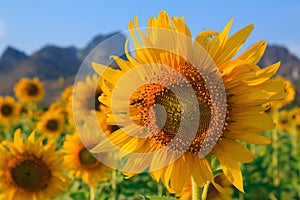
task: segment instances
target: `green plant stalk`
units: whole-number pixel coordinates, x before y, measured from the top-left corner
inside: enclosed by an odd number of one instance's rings
[[[196,183],[193,178],[191,178],[192,184],[192,200],[198,200],[198,194],[199,190],[198,192],[198,187]]]
[[[113,190],[115,194],[114,199],[117,199],[117,182],[116,184],[117,179],[116,181],[117,177],[116,170],[113,170],[112,175],[111,184],[112,190]]]
[[[297,155],[297,148],[298,138],[296,124],[293,125],[292,134],[291,132],[292,136],[292,142],[291,140],[292,146],[292,155],[295,160],[298,160]],[[296,171],[297,176],[300,177],[300,168],[297,168]],[[298,197],[300,198],[300,190],[298,193]]]
[[[90,186],[90,200],[95,200],[95,194],[96,192],[94,187]]]
[[[279,184],[279,179],[278,162],[278,129],[276,128],[275,127],[272,131],[272,149],[273,147],[272,156],[272,160],[273,176],[273,184],[276,188]]]
[[[204,187],[202,191],[201,200],[206,200],[207,199],[208,191],[210,183],[209,181]]]
[[[297,139],[298,139],[296,130],[295,129],[294,127],[291,133],[292,135],[292,142],[291,140],[292,150],[292,155],[297,161]]]

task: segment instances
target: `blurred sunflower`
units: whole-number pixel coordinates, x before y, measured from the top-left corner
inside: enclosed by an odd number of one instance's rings
[[[285,89],[284,89],[287,94],[288,95],[284,98],[279,100],[277,100],[271,103],[273,107],[275,107],[277,109],[281,108],[286,105],[287,105],[293,101],[295,97],[295,89],[291,81],[282,77],[278,76],[274,78],[275,83],[276,82],[284,82],[285,86]]]
[[[74,87],[72,100],[72,104],[68,104],[67,108],[69,115],[73,119],[70,121],[83,122],[90,113],[96,111],[100,111],[100,108],[104,108],[103,106],[98,99],[98,97],[102,94],[102,90],[98,82],[99,77],[95,74],[91,77],[87,76],[84,81],[78,81]],[[75,120],[72,116],[76,116]]]
[[[48,107],[48,111],[55,112],[56,112],[62,115],[67,115],[67,111],[65,106],[60,102],[55,102],[49,105],[51,106]]]
[[[100,108],[100,103],[98,99],[98,97],[102,94],[102,90],[98,82],[99,77],[95,74],[92,77],[88,76],[86,77],[85,81],[81,81],[76,84],[75,94],[73,94],[77,97],[75,98],[73,103],[75,108],[83,108],[87,110],[87,111],[94,110],[99,110]]]
[[[24,143],[20,129],[15,132],[15,133],[13,142],[4,141],[0,146],[1,157],[0,158],[0,192],[5,200],[19,200],[30,199],[43,200],[52,199],[65,191],[66,187],[70,184],[70,180],[64,173],[66,169],[62,162],[62,151],[55,151],[56,143],[49,140],[47,144],[43,144],[43,138],[34,139],[36,138],[33,132]]]
[[[209,181],[219,188],[217,183],[215,183],[210,164],[206,157],[200,157],[200,149],[209,151],[208,156],[215,155],[219,160],[224,174],[231,184],[243,192],[243,182],[239,162],[251,162],[255,157],[239,140],[256,144],[270,144],[270,140],[258,134],[265,130],[272,129],[274,124],[271,118],[263,112],[262,104],[283,98],[287,95],[284,91],[284,83],[270,79],[278,69],[280,64],[278,63],[262,69],[256,65],[264,53],[267,43],[260,41],[238,56],[234,57],[253,29],[253,25],[247,26],[228,38],[232,21],[219,33],[207,30],[202,32],[192,41],[191,33],[182,18],[174,17],[171,20],[165,11],[161,11],[157,18],[150,18],[145,35],[139,28],[137,18],[129,24],[129,30],[136,50],[133,58],[128,52],[128,42],[125,48],[126,60],[119,57],[113,57],[121,70],[117,70],[92,62],[95,71],[101,75],[101,87],[104,92],[98,100],[108,107],[108,116],[107,123],[118,125],[115,119],[122,117],[127,112],[131,119],[126,121],[122,118],[118,122],[122,122],[124,127],[108,135],[108,140],[123,151],[127,157],[124,173],[130,176],[148,169],[155,180],[163,182],[170,192],[179,193],[192,176],[198,186],[202,187]],[[214,108],[211,102],[211,95],[205,80],[211,80],[211,77],[203,77],[191,63],[179,55],[161,48],[159,44],[175,46],[174,49],[180,52],[188,52],[186,57],[201,61],[202,49],[206,51],[214,62],[224,83],[226,91],[225,99],[227,110],[216,110],[217,115],[226,115],[218,136],[208,134],[208,129],[211,119],[211,113]],[[179,136],[175,134],[179,130],[182,108],[194,108],[199,105],[200,118],[197,132],[191,143],[186,144],[186,138],[190,139],[190,132],[186,132]],[[178,100],[168,88],[178,91],[182,96],[187,97],[185,87],[179,88],[187,83],[175,75],[161,70],[161,65],[171,67],[185,77],[194,90],[198,105],[191,104],[188,97],[180,105]],[[124,98],[126,87],[139,84],[143,80],[149,80],[152,76],[165,83],[166,87],[153,83],[146,84],[133,91],[129,100]],[[161,104],[165,109],[167,114],[165,125],[161,126],[161,120],[151,108],[157,104]],[[122,77],[134,69],[135,74],[131,73],[131,78],[123,89],[115,90],[115,87]],[[153,155],[149,158],[150,153],[155,152],[170,145],[173,151]],[[96,152],[103,151],[107,141],[103,141],[91,151]],[[210,141],[218,141],[212,146],[202,146],[206,137]],[[215,70],[206,68],[199,66],[204,72],[209,71],[208,75],[215,74]],[[157,170],[157,164],[168,163],[166,167]],[[176,157],[179,153],[181,156],[172,163],[170,159]],[[112,111],[114,106],[120,108],[113,115]],[[151,65],[151,69],[139,68],[146,65]],[[145,155],[136,159],[135,153]],[[218,119],[211,126],[217,127]],[[163,28],[163,33],[155,28]],[[179,34],[187,36],[183,40]],[[116,101],[118,105],[112,105],[112,101]],[[149,125],[151,129],[142,129]],[[112,91],[114,91],[114,98],[112,98]],[[222,97],[221,92],[216,94]],[[136,122],[133,127],[132,121]],[[150,164],[144,164],[150,161]]]
[[[42,117],[38,123],[37,124],[37,131],[48,136],[54,136],[54,137],[58,136],[63,132],[64,128],[65,119],[63,114],[60,113],[55,111],[47,111]]]
[[[16,96],[20,101],[25,102],[37,102],[41,101],[45,94],[45,91],[42,82],[39,81],[39,79],[35,77],[36,78],[31,79],[27,78],[23,78],[19,80],[19,81],[15,86],[14,91]]]
[[[291,122],[291,129],[296,132],[299,137],[300,135],[300,107],[294,107],[289,113],[289,119]]]
[[[232,199],[231,196],[233,193],[233,188],[231,188],[231,183],[229,182],[224,174],[220,174],[214,177],[216,183],[217,183],[222,187],[224,188],[224,192],[222,193],[216,188],[215,188],[213,184],[210,184],[207,193],[207,198],[205,199],[212,200],[230,200]]]
[[[71,103],[72,100],[73,86],[68,86],[70,87],[65,88],[63,92],[61,94],[61,99],[63,103],[63,104],[67,104]]]
[[[96,159],[89,151],[89,149],[95,146],[97,140],[92,139],[92,137],[85,137],[84,139],[85,143],[83,144],[78,134],[76,132],[72,135],[67,135],[65,141],[63,145],[63,149],[65,153],[64,161],[70,168],[70,174],[75,176],[76,178],[81,179],[87,184],[92,187],[95,187],[97,183],[102,181],[106,181],[110,179],[111,175],[110,176],[111,169]],[[85,134],[88,134],[89,130],[86,130]]]
[[[20,104],[16,102],[13,98],[9,96],[5,96],[5,97],[0,96],[0,124],[1,124],[5,126],[14,121],[18,118],[21,112],[21,108],[22,108]]]
[[[276,117],[275,121],[277,125],[278,129],[288,131],[292,130],[291,129],[292,122],[290,118],[289,117],[289,111],[285,110],[281,110],[278,114],[278,115],[274,116]]]

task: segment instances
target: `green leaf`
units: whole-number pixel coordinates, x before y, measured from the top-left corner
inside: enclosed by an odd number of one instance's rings
[[[71,196],[73,200],[82,200],[87,198],[86,193],[84,192],[76,192],[78,193],[74,193],[69,196]]]
[[[144,198],[147,200],[178,200],[178,198],[174,197],[170,197],[162,196],[164,197],[154,196],[149,196]]]

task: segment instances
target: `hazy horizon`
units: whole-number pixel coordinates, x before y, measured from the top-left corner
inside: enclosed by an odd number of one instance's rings
[[[0,3],[0,53],[2,54],[7,46],[11,46],[29,55],[46,45],[51,44],[62,47],[73,46],[80,48],[84,47],[92,38],[99,34],[106,34],[117,31],[123,31],[127,30],[127,24],[137,14],[140,26],[145,27],[149,18],[158,15],[159,11],[164,9],[172,16],[185,16],[185,21],[189,27],[194,37],[200,32],[205,29],[211,29],[220,31],[232,17],[234,19],[231,34],[251,23],[256,27],[246,43],[244,48],[249,46],[257,41],[262,39],[268,41],[270,44],[284,46],[292,53],[300,57],[300,1],[295,0],[285,1],[253,1],[240,3],[240,1],[216,1],[213,6],[210,2],[197,2],[173,1],[169,0],[163,1],[156,0],[149,2],[139,1],[125,2],[120,0],[116,0],[112,2],[104,1],[73,2],[69,0],[63,1],[55,0],[47,3],[34,0],[23,2],[13,1],[5,1]]]

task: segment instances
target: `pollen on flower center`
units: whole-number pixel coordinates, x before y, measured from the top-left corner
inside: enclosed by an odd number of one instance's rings
[[[34,156],[31,157],[16,163],[15,166],[10,169],[10,173],[12,181],[17,187],[29,192],[33,192],[42,190],[46,188],[47,187],[51,177],[51,172],[47,165],[41,160],[37,158]]]
[[[38,89],[37,85],[31,83],[30,85],[29,83],[26,87],[26,90],[28,94],[28,95],[33,96],[37,95],[39,91],[39,87]]]
[[[158,84],[147,84],[138,89],[132,96],[130,105],[132,109],[131,115],[135,120],[136,123],[142,126],[150,125],[152,137],[155,141],[164,146],[169,144],[174,139],[176,139],[172,147],[175,150],[182,151],[186,149],[192,153],[198,153],[200,150],[205,139],[208,135],[207,132],[210,124],[212,107],[211,102],[211,98],[206,84],[200,73],[190,65],[185,65],[180,67],[178,71],[180,72],[187,82],[178,77],[165,74],[159,75],[159,80],[168,86],[164,87]],[[192,134],[187,130],[182,136],[176,135],[181,124],[180,121],[190,121],[195,115],[194,110],[199,110],[199,122],[197,132],[196,134]],[[192,87],[197,100],[197,102],[192,102],[189,93],[186,89],[188,85]],[[158,104],[164,107],[165,111],[164,113],[160,112],[160,109],[156,110],[149,109],[156,104]],[[180,102],[173,91],[175,91],[185,98]],[[162,114],[166,115],[165,120],[162,120]],[[155,121],[153,126],[150,124],[151,120]],[[189,112],[183,116],[182,112]]]
[[[3,105],[1,108],[1,114],[4,116],[8,116],[12,113],[13,109],[11,106],[12,105]]]

